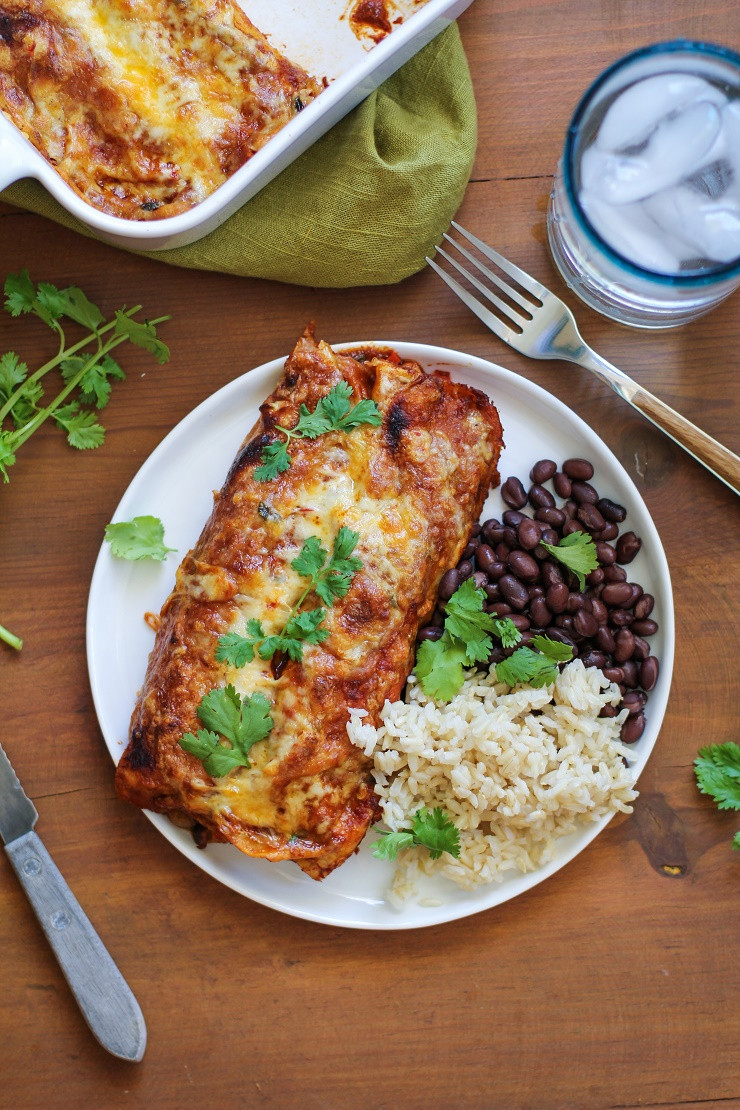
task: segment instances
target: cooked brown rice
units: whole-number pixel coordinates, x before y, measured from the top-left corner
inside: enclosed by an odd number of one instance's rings
[[[576,660],[562,668],[557,682],[546,688],[510,687],[495,681],[495,676],[470,672],[459,695],[447,705],[426,697],[413,675],[409,679],[405,702],[385,703],[379,729],[363,721],[365,710],[350,710],[349,737],[373,759],[376,787],[387,826],[394,832],[411,826],[411,819],[420,807],[442,807],[460,830],[461,850],[459,860],[446,853],[434,862],[424,848],[413,848],[400,852],[390,897],[397,904],[416,892],[415,880],[422,873],[444,876],[468,890],[504,878],[513,869],[528,873],[552,859],[558,839],[614,811],[630,812],[637,793],[633,788],[634,777],[627,765],[629,751],[618,739],[626,709],[614,718],[598,717],[602,706],[619,704],[619,690],[598,671]]]

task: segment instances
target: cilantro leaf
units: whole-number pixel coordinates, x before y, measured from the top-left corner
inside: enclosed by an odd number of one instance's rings
[[[539,651],[551,659],[558,662],[569,662],[573,657],[573,652],[571,646],[555,640],[543,634],[534,636],[532,642]]]
[[[438,641],[425,640],[421,643],[417,652],[415,671],[423,690],[429,697],[446,702],[452,700],[462,687],[465,676],[463,669],[467,662],[467,652],[465,643],[455,640],[446,630]]]
[[[701,748],[694,762],[697,784],[701,792],[712,797],[720,810],[740,810],[740,746],[732,741],[727,743],[709,745]]]
[[[291,458],[287,450],[287,445],[278,440],[263,447],[261,453],[261,465],[254,469],[254,479],[260,482],[273,480],[279,474],[289,469],[291,464]]]
[[[499,638],[503,647],[508,648],[514,647],[522,638],[521,632],[517,628],[509,616],[502,618],[494,618],[495,626],[493,630],[494,634]]]
[[[497,680],[513,687],[520,684],[526,684],[536,687],[542,687],[556,681],[558,674],[557,663],[544,654],[534,651],[528,647],[518,648],[509,658],[495,665],[495,669]]]
[[[477,661],[483,662],[487,659],[491,649],[491,641],[489,633],[496,631],[498,619],[493,617],[484,611],[483,606],[485,595],[484,591],[476,586],[473,578],[467,578],[447,602],[446,608],[445,631],[463,641],[465,645],[467,662],[472,664]]]
[[[341,418],[338,425],[341,430],[348,431],[362,424],[368,424],[372,426],[379,426],[382,422],[382,415],[375,402],[370,399],[363,399],[355,405],[347,415]]]
[[[70,445],[81,450],[96,448],[104,443],[105,429],[97,422],[93,412],[81,410],[77,402],[72,402],[67,405],[56,409],[52,415],[54,422],[67,433],[67,438]]]
[[[81,374],[78,384],[82,403],[93,404],[100,410],[108,403],[111,391],[111,383],[108,379],[125,380],[125,373],[114,359],[108,354],[95,363],[80,356],[70,356],[61,363],[60,369],[64,380],[68,382]]]
[[[354,574],[362,568],[362,559],[351,554],[360,538],[358,533],[342,525],[334,541],[332,555],[328,565],[314,585],[315,592],[325,604],[331,606],[336,598],[344,597],[350,588]]]
[[[214,777],[222,777],[238,766],[248,766],[239,750],[228,748],[220,742],[218,735],[211,731],[199,730],[197,736],[192,733],[187,733],[178,741],[183,749],[201,760],[207,773]]]
[[[740,849],[740,830],[735,833],[731,845],[733,849]]]
[[[298,435],[309,439],[313,439],[330,430],[331,424],[324,412],[320,401],[312,414],[304,402],[300,406],[298,422],[292,431],[280,428],[290,435]]]
[[[373,854],[376,858],[395,859],[399,851],[414,846],[422,846],[427,848],[432,859],[437,860],[445,851],[457,859],[460,853],[460,839],[458,830],[450,818],[440,806],[431,811],[425,807],[421,807],[413,816],[411,830],[382,833],[373,848]]]
[[[26,378],[28,374],[28,368],[26,364],[20,361],[14,352],[10,351],[0,356],[0,397],[3,401],[8,400],[13,392]]]
[[[16,317],[33,311],[34,302],[36,297],[36,290],[27,270],[23,269],[19,275],[9,274],[4,285],[5,298],[5,308],[12,316]]]
[[[575,531],[564,537],[557,545],[545,543],[542,544],[556,559],[575,573],[578,579],[580,589],[585,590],[585,576],[598,567],[598,559],[595,546],[592,537],[585,532]]]
[[[380,835],[373,847],[372,854],[377,858],[381,859],[394,860],[399,851],[413,846],[415,842],[414,835],[411,831],[401,831],[399,832],[387,832]]]
[[[350,412],[350,399],[352,392],[351,386],[346,381],[342,380],[333,387],[328,394],[319,400],[316,407],[315,413],[320,414],[327,426],[325,430],[337,430],[340,426],[340,421]]]
[[[322,608],[300,611],[290,618],[284,629],[285,636],[303,640],[307,642],[316,643],[323,641],[329,635],[329,631],[319,627],[327,615],[326,609]]]
[[[314,578],[319,574],[329,557],[329,553],[322,545],[318,536],[310,536],[304,543],[298,556],[292,560],[291,565],[302,577]]]
[[[163,364],[169,360],[170,356],[169,348],[157,337],[156,328],[153,324],[147,321],[139,322],[126,315],[123,311],[117,310],[115,314],[115,333],[120,336],[125,336],[129,341],[153,354],[158,363]]]
[[[54,304],[59,310],[58,315],[64,315],[87,328],[95,333],[103,322],[104,318],[98,307],[89,300],[82,290],[75,286],[70,286],[61,291],[57,291],[57,296],[54,300]]]
[[[260,621],[255,619],[249,619],[247,626],[248,637],[233,633],[220,635],[215,652],[215,659],[220,662],[226,662],[233,667],[240,668],[253,660],[255,647],[265,638],[265,633]]]
[[[16,457],[10,445],[11,441],[11,433],[0,430],[0,472],[3,476],[3,481],[7,483],[10,479],[6,469],[15,463]]]
[[[160,519],[152,516],[138,516],[129,521],[109,524],[105,526],[105,539],[110,545],[112,553],[117,557],[133,560],[151,558],[161,561],[165,559],[168,553],[177,550],[164,545],[164,528]]]

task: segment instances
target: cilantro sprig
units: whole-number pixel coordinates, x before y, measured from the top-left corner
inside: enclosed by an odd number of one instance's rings
[[[532,642],[537,651],[527,646],[520,647],[508,658],[495,665],[496,679],[510,686],[525,684],[535,687],[541,687],[555,682],[559,672],[557,664],[570,661],[573,656],[572,648],[545,635],[534,636]]]
[[[183,735],[179,742],[183,749],[202,761],[206,771],[214,777],[222,777],[238,767],[250,768],[249,753],[252,747],[267,736],[273,727],[273,720],[270,712],[271,704],[268,698],[260,692],[242,698],[232,684],[213,690],[204,695],[197,710],[198,717],[205,727],[198,730],[197,735],[190,732]]]
[[[116,310],[113,320],[106,322],[99,308],[77,287],[58,288],[50,283],[34,284],[25,268],[21,273],[8,275],[4,285],[5,307],[11,316],[34,315],[49,327],[58,339],[58,352],[32,373],[13,350],[0,355],[0,472],[5,482],[9,481],[9,470],[16,462],[18,450],[48,418],[65,432],[69,444],[79,450],[95,449],[104,442],[105,430],[95,414],[108,404],[113,381],[125,379],[124,371],[110,353],[119,345],[129,342],[150,352],[160,364],[169,360],[169,349],[157,336],[157,326],[170,317],[164,316],[152,321],[135,319],[142,307]],[[68,340],[61,320],[70,320],[86,329],[86,334],[74,343]],[[55,368],[60,372],[60,387],[46,400],[43,379]]]
[[[163,561],[169,553],[177,550],[164,545],[164,526],[159,518],[149,515],[136,516],[132,520],[106,524],[104,529],[105,539],[109,544],[113,554],[118,557],[133,561],[148,558]]]
[[[740,810],[740,746],[732,741],[724,743],[708,745],[700,749],[694,763],[696,777],[699,791],[713,798],[720,810]],[[733,849],[740,849],[740,829],[733,836],[732,845]]]
[[[585,589],[585,576],[598,567],[598,558],[592,537],[586,532],[575,531],[564,537],[558,544],[541,543],[543,547],[560,562],[576,574],[581,591]]]
[[[328,394],[319,399],[312,413],[304,403],[300,406],[298,423],[291,429],[276,424],[276,429],[286,437],[284,441],[278,440],[263,447],[261,453],[261,465],[254,469],[254,478],[258,481],[271,481],[279,474],[288,470],[292,460],[287,448],[291,440],[300,438],[313,439],[330,431],[350,431],[362,424],[377,426],[382,423],[382,417],[376,403],[369,399],[364,399],[351,407],[350,400],[352,392],[351,386],[343,379],[333,387]]]
[[[446,603],[446,615],[442,637],[435,641],[423,641],[417,652],[415,672],[425,693],[438,700],[449,701],[458,693],[464,682],[464,668],[487,660],[493,645],[492,635],[497,636],[505,647],[513,647],[522,637],[509,617],[497,618],[485,612],[483,608],[485,592],[476,586],[472,578],[465,580]]]
[[[321,607],[302,611],[303,605],[312,592],[329,608],[337,598],[344,597],[348,591],[355,573],[362,567],[362,560],[353,554],[360,534],[342,526],[335,537],[331,557],[317,536],[311,536],[304,543],[299,554],[290,564],[299,575],[310,580],[293,607],[281,632],[268,636],[260,620],[252,618],[247,623],[246,636],[231,633],[220,636],[215,653],[215,659],[235,667],[242,667],[253,660],[256,653],[261,659],[268,660],[277,652],[282,652],[295,662],[303,659],[303,645],[322,643],[329,635],[329,630],[321,626],[327,614],[327,608]]]
[[[445,852],[458,859],[460,852],[460,840],[459,831],[450,818],[440,806],[431,811],[423,806],[413,815],[411,829],[382,833],[373,846],[373,854],[376,858],[394,860],[400,851],[409,847],[420,846],[428,848],[432,860],[438,859]]]
[[[19,651],[22,649],[23,643],[22,639],[0,624],[0,640],[15,650]]]

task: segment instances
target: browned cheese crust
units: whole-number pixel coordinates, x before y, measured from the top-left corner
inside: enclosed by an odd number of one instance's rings
[[[135,220],[159,219],[184,212],[213,192],[322,90],[316,81],[280,55],[245,15],[235,0],[0,0],[0,108],[54,167],[79,196],[104,213]]]
[[[178,569],[176,586],[164,605],[143,688],[132,717],[130,742],[115,775],[118,794],[134,804],[195,822],[216,839],[229,841],[247,854],[272,860],[293,859],[312,877],[321,879],[353,853],[379,813],[368,761],[347,737],[348,708],[365,708],[376,725],[385,700],[397,700],[412,666],[416,634],[433,610],[440,576],[458,560],[497,473],[502,437],[496,408],[481,392],[387,352],[357,351],[357,358],[335,352],[308,331],[287,360],[282,381],[261,408],[261,418],[239,452],[199,540]],[[290,566],[308,537],[317,534],[328,551],[342,525],[360,534],[355,553],[364,562],[345,597],[335,601],[324,620],[330,636],[321,644],[303,646],[303,661],[255,661],[238,670],[213,659],[219,635],[243,631],[249,618],[261,619],[268,634],[278,632],[306,584]],[[250,765],[214,781],[200,761],[180,748],[179,738],[198,729],[197,707],[204,693],[231,682],[243,696],[260,690],[272,701],[273,731],[250,750]],[[311,410],[342,378],[353,387],[352,403],[371,397],[382,412],[383,424],[290,441],[291,468],[268,483],[253,477],[263,446],[276,438],[275,425],[294,427],[302,403]]]

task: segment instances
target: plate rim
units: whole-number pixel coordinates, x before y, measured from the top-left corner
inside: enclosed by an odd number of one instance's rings
[[[530,395],[555,412],[566,417],[579,439],[591,440],[599,453],[604,453],[635,501],[627,511],[644,513],[651,535],[651,554],[660,570],[663,590],[661,618],[664,646],[659,662],[664,695],[658,707],[658,718],[651,714],[652,735],[648,748],[642,749],[634,782],[638,781],[654,749],[662,728],[669,699],[675,652],[675,611],[669,566],[660,535],[640,491],[614,452],[580,415],[545,388],[491,360],[446,347],[408,340],[348,340],[329,344],[337,353],[365,348],[395,350],[401,357],[414,359],[426,367],[451,373],[470,370],[492,375],[492,383],[500,379],[516,394]],[[212,879],[252,901],[289,916],[319,924],[372,931],[397,931],[442,925],[498,907],[531,890],[578,857],[607,826],[616,814],[610,813],[563,839],[577,838],[576,849],[557,856],[530,872],[476,889],[494,893],[483,905],[449,902],[430,908],[428,919],[402,919],[387,921],[364,921],[344,919],[338,915],[282,904],[259,890],[245,890],[245,883],[215,870],[205,854],[163,815],[142,809],[144,815],[171,845]],[[278,377],[288,356],[283,355],[248,370],[213,391],[181,418],[149,453],[127,485],[110,520],[119,519],[123,507],[175,442],[208,412],[251,383],[257,388]],[[88,595],[86,626],[86,653],[89,685],[101,735],[111,758],[117,763],[123,751],[106,733],[95,655],[94,601],[110,559],[109,547],[103,539],[95,562]],[[514,878],[523,880],[515,889],[507,890]],[[470,892],[460,890],[461,897]]]

